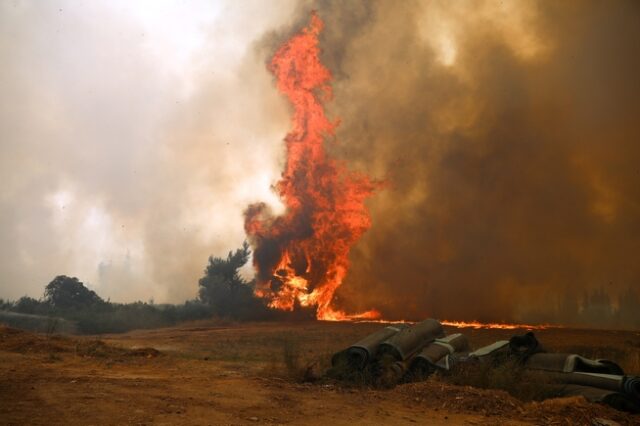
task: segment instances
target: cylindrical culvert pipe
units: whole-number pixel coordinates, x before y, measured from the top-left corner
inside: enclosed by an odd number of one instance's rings
[[[622,368],[617,364],[608,360],[593,360],[576,354],[554,353],[536,353],[528,358],[524,364],[526,368],[569,373],[570,372],[581,372],[620,375],[624,374]]]
[[[423,347],[437,338],[445,336],[441,323],[433,319],[427,319],[408,328],[401,331],[379,345],[378,356],[391,355],[396,361],[404,361]]]
[[[409,370],[413,374],[423,376],[427,376],[435,371],[439,368],[437,364],[445,357],[454,353],[462,351],[468,348],[468,341],[466,337],[460,333],[456,333],[436,340],[429,344],[412,359]]]
[[[408,324],[400,323],[387,326],[369,335],[343,351],[336,353],[332,358],[332,365],[335,366],[341,362],[347,362],[351,368],[362,369],[376,357],[380,344],[410,326]]]
[[[626,390],[624,386],[625,380],[628,376],[604,374],[575,372],[565,373],[557,373],[547,372],[548,376],[556,383],[560,383],[586,386],[626,393]]]
[[[625,376],[623,383],[623,389],[625,393],[635,398],[639,405],[640,403],[640,377],[634,376]]]
[[[554,385],[552,388],[556,390],[558,396],[575,396],[580,395],[591,402],[596,402],[608,405],[618,410],[633,413],[640,413],[640,401],[636,400],[622,393],[611,390],[579,385],[570,385]]]

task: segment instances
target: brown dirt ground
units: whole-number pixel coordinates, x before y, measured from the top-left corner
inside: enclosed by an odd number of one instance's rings
[[[554,399],[542,402],[524,403],[502,391],[456,386],[433,379],[424,382],[401,385],[387,390],[350,387],[326,381],[305,384],[296,379],[306,367],[320,371],[326,368],[331,354],[381,326],[369,323],[231,323],[207,321],[163,329],[138,331],[117,335],[87,336],[46,336],[0,326],[0,424],[13,425],[156,425],[329,424],[421,424],[520,425],[525,424],[564,425],[640,424],[640,416],[633,416],[577,398]],[[537,332],[539,338],[550,350],[580,352],[590,356],[605,356],[618,361],[631,373],[640,373],[640,333],[628,331],[549,329]],[[467,334],[475,348],[508,337],[523,330],[475,330],[450,328],[448,332],[460,331]]]

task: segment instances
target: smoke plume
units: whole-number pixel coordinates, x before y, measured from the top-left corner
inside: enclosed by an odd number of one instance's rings
[[[377,308],[388,318],[432,317],[489,320],[513,320],[557,314],[564,298],[580,298],[586,289],[601,287],[615,295],[640,284],[640,263],[637,259],[640,238],[640,78],[640,9],[636,2],[366,2],[360,5],[335,1],[316,4],[327,28],[321,44],[325,62],[335,75],[333,113],[343,121],[337,132],[339,155],[371,175],[387,179],[388,189],[369,200],[373,226],[351,253],[351,267],[346,282],[339,290],[337,303],[349,311]]]

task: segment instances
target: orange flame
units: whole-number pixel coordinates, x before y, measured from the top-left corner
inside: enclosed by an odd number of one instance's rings
[[[330,122],[324,112],[323,100],[331,99],[331,73],[319,60],[318,36],[323,28],[323,22],[314,11],[309,25],[279,48],[268,67],[276,78],[278,88],[289,100],[293,107],[292,128],[286,137],[286,166],[275,188],[287,208],[283,216],[273,217],[263,203],[252,204],[245,212],[245,229],[254,247],[254,265],[257,271],[256,295],[269,299],[269,307],[286,310],[294,310],[296,306],[315,307],[317,318],[326,320],[371,319],[381,316],[376,310],[354,315],[349,315],[332,307],[333,295],[344,279],[349,266],[348,255],[351,247],[372,224],[363,202],[378,186],[365,175],[347,171],[345,165],[330,157],[325,150],[325,141],[334,139],[336,123]]]
[[[516,329],[541,330],[551,328],[557,328],[557,326],[547,325],[548,324],[534,325],[527,324],[507,323],[484,323],[476,321],[450,321],[445,320],[441,321],[441,325],[451,326],[459,328],[489,329],[505,329],[509,330]]]
[[[440,320],[441,325],[459,328],[488,329],[497,329],[512,330],[516,329],[537,330],[542,330],[552,328],[564,328],[560,325],[540,324],[536,325],[513,323],[485,323],[477,321],[458,321]],[[357,320],[359,322],[373,323],[390,324],[396,324],[400,323],[409,324],[415,324],[415,321],[397,320],[387,320],[379,318],[375,319],[365,318],[348,318],[349,321]],[[344,319],[338,319],[334,321],[341,321]]]

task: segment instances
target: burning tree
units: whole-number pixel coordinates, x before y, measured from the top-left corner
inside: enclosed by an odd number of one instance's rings
[[[332,307],[333,295],[344,279],[349,266],[348,256],[351,247],[371,225],[371,220],[364,203],[378,185],[365,175],[349,171],[344,164],[329,156],[325,148],[326,141],[334,139],[336,124],[326,117],[323,101],[331,98],[331,73],[321,62],[319,56],[318,37],[324,24],[317,14],[313,13],[309,25],[279,48],[272,59],[269,68],[276,78],[278,90],[286,96],[293,106],[292,128],[285,138],[286,150],[286,166],[275,189],[287,208],[283,215],[274,218],[264,203],[253,204],[245,211],[245,229],[254,249],[254,265],[257,271],[256,294],[269,300],[270,307],[292,311],[295,306],[316,307],[318,319],[332,320],[352,318],[375,318],[380,315],[375,311],[350,316]]]

